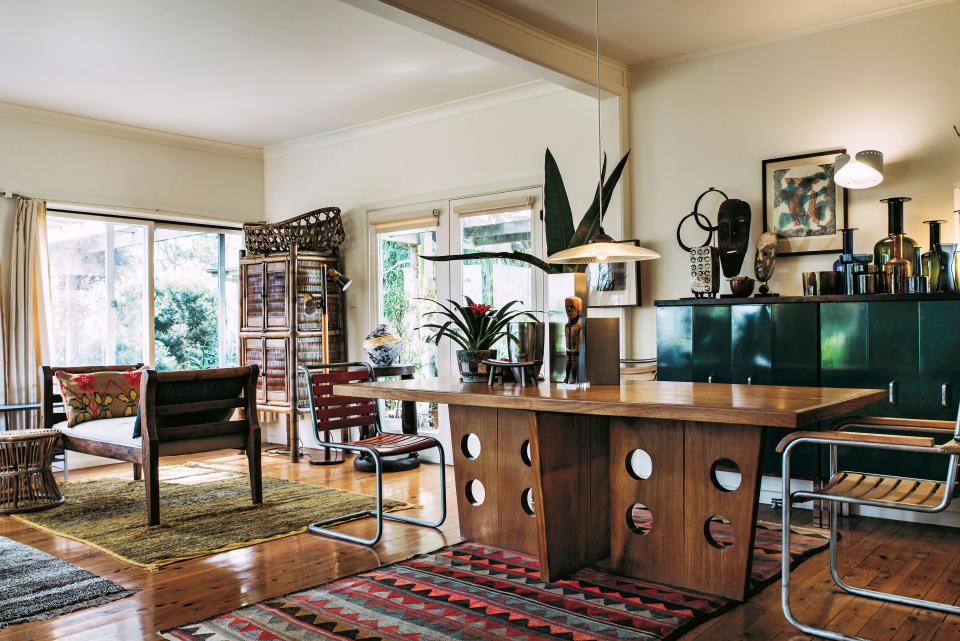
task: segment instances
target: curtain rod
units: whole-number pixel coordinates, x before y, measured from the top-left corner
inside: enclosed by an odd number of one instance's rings
[[[226,229],[241,229],[244,223],[215,217],[205,217],[201,214],[156,208],[148,208],[73,201],[38,195],[28,195],[10,191],[0,190],[0,198],[32,198],[47,201],[52,209],[64,211],[71,213],[86,213],[111,217],[144,220],[155,222],[164,222],[196,226],[219,227]],[[142,216],[151,214],[170,215],[175,218],[151,218]],[[83,211],[84,207],[101,211]],[[185,217],[193,220],[185,221],[178,217]],[[79,209],[72,211],[73,206]],[[142,214],[139,217],[131,214]],[[210,221],[205,223],[199,221]]]

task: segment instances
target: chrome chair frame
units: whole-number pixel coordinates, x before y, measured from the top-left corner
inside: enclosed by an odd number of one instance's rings
[[[847,428],[854,427],[949,435],[951,422],[873,417],[858,417],[842,419],[833,425],[833,431],[825,433],[810,432],[796,433],[785,438],[777,448],[783,453],[782,466],[782,550],[789,551],[790,542],[791,509],[794,502],[810,500],[826,501],[829,506],[829,568],[832,579],[839,588],[850,594],[914,607],[930,609],[950,614],[960,614],[960,607],[953,605],[852,586],[843,580],[838,569],[838,503],[861,505],[923,513],[940,513],[949,506],[957,491],[958,467],[960,460],[960,409],[953,427],[951,440],[942,445],[936,445],[932,438],[919,438],[915,436],[883,435],[883,442],[869,441],[877,434],[845,432]],[[943,496],[935,505],[917,505],[867,499],[844,495],[826,493],[816,490],[790,492],[790,461],[793,450],[803,444],[825,445],[829,447],[829,478],[833,479],[838,472],[838,446],[939,455],[949,457]],[[793,614],[790,604],[790,553],[783,553],[781,562],[782,576],[781,598],[783,613],[790,624],[807,634],[837,641],[870,641],[861,637],[853,637],[837,632],[802,623]],[[909,482],[921,479],[901,479]]]
[[[311,374],[319,370],[333,370],[366,369],[369,381],[375,380],[372,367],[367,362],[345,362],[343,363],[322,363],[311,367],[301,366],[297,369],[306,379],[311,419],[316,440],[321,447],[357,453],[365,453],[371,457],[374,462],[376,481],[376,507],[372,510],[365,510],[334,518],[309,524],[307,528],[310,532],[354,543],[371,546],[377,544],[382,536],[384,519],[421,526],[437,528],[444,524],[447,514],[445,456],[443,447],[439,440],[426,436],[420,437],[430,440],[439,451],[440,465],[440,497],[441,511],[439,519],[432,521],[383,512],[382,458],[374,448],[347,442],[341,443],[323,441],[321,432],[318,426],[317,411],[311,384]],[[366,516],[376,517],[376,531],[373,537],[365,538],[352,535],[331,529],[327,526]],[[379,403],[374,399],[376,408],[375,417],[375,435],[385,434],[382,429],[380,421]]]

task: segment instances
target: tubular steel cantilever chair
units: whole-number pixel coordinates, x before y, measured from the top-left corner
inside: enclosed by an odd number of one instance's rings
[[[312,523],[308,527],[310,532],[365,545],[376,545],[381,539],[384,519],[430,527],[438,527],[444,523],[446,516],[444,449],[438,440],[428,436],[385,433],[381,428],[377,400],[358,397],[333,395],[333,384],[371,381],[375,380],[372,368],[364,362],[318,364],[310,368],[302,366],[298,369],[308,383],[310,408],[316,439],[321,447],[367,454],[374,460],[376,479],[376,508],[326,521]],[[440,518],[434,522],[383,512],[382,476],[383,472],[381,457],[399,455],[433,449],[438,448],[440,459]],[[367,539],[331,530],[326,526],[358,516],[372,516],[376,518],[376,531],[373,537]],[[324,441],[323,433],[344,429],[347,434],[352,427],[373,428],[373,436],[363,437],[363,431],[359,441],[338,443]]]
[[[869,417],[844,418],[835,423],[831,432],[799,432],[791,434],[782,440],[776,449],[783,454],[782,466],[783,498],[782,530],[783,550],[789,550],[791,507],[794,502],[819,500],[828,502],[830,522],[829,563],[831,576],[838,587],[851,594],[951,614],[960,614],[960,607],[852,586],[843,581],[837,567],[837,508],[840,503],[897,509],[925,513],[938,513],[947,508],[957,492],[958,466],[960,459],[960,410],[954,423],[946,421]],[[838,446],[863,448],[947,456],[946,480],[937,481],[838,471]],[[819,444],[829,446],[829,482],[820,490],[790,492],[790,459],[793,449],[802,444]],[[782,554],[782,608],[787,621],[805,633],[839,641],[869,641],[860,637],[855,637],[801,623],[793,615],[790,605],[790,554]],[[845,432],[851,427],[952,436],[946,443],[937,445],[933,437],[886,434]]]

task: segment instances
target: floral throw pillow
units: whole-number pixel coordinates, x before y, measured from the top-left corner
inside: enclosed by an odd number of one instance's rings
[[[139,401],[140,381],[144,368],[121,372],[98,372],[86,374],[72,374],[61,371],[54,372],[60,384],[68,426],[72,427],[81,423],[95,420],[137,415]]]

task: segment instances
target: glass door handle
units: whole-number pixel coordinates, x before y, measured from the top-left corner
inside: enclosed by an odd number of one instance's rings
[[[941,385],[941,405],[944,407],[950,407],[950,403],[951,389],[950,383],[946,382]]]
[[[895,380],[888,383],[888,402],[894,405],[898,404],[898,386]]]

